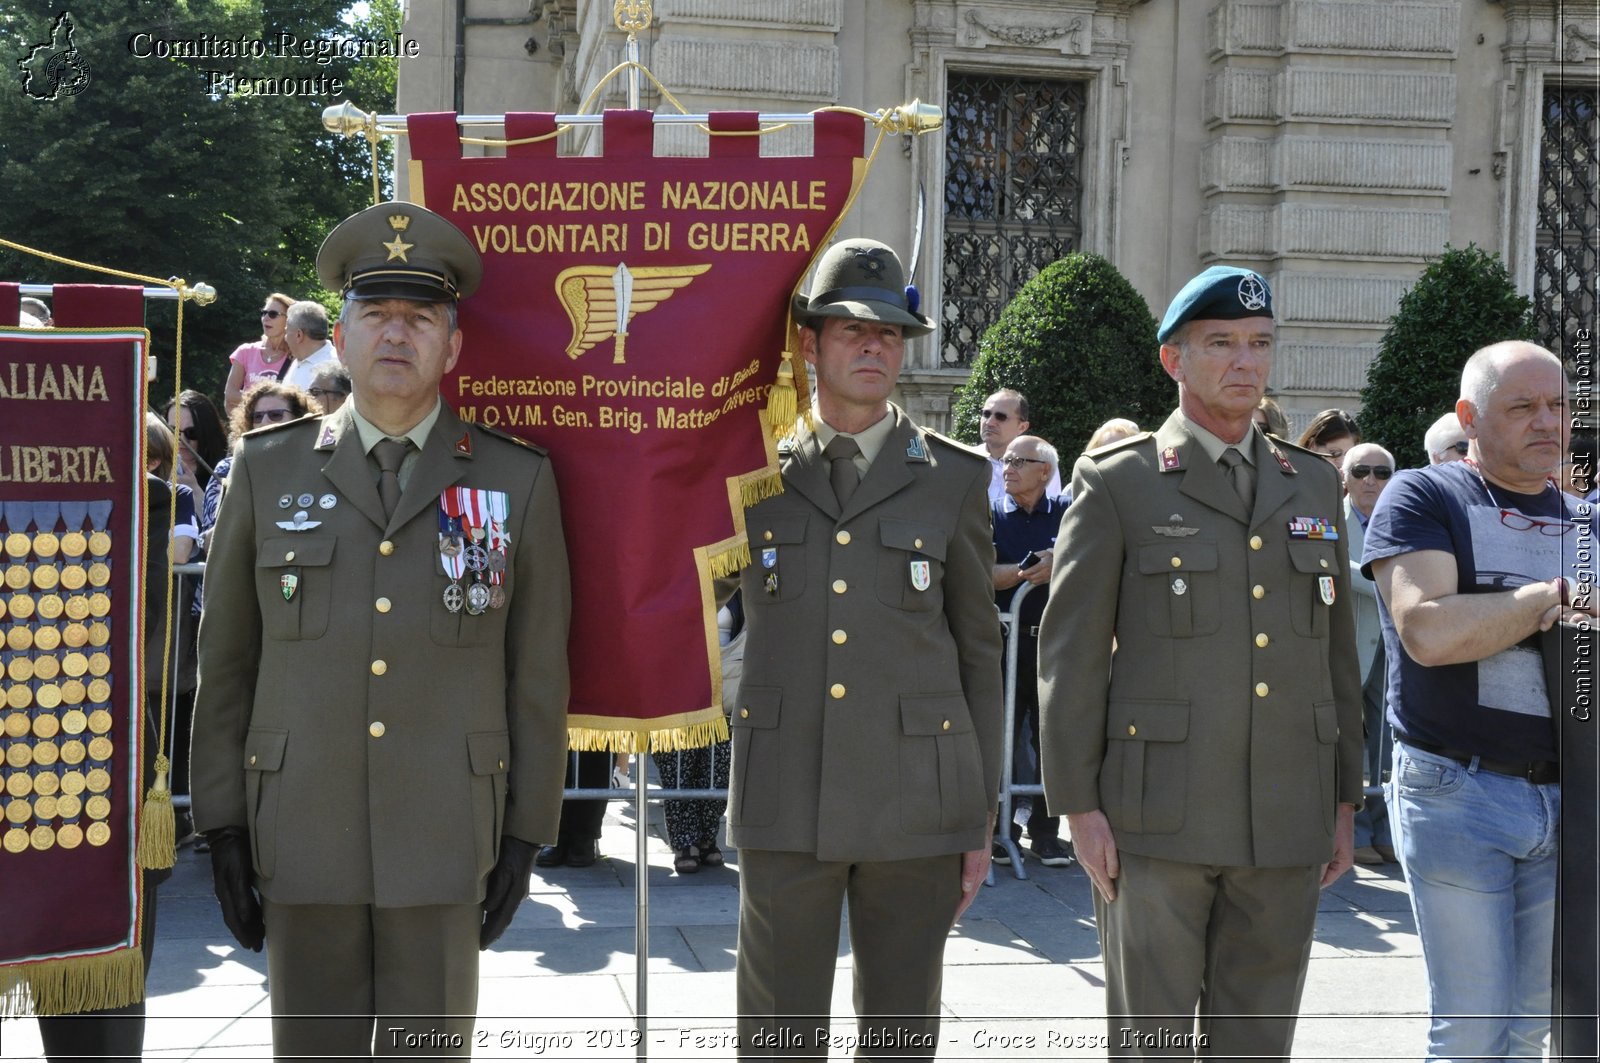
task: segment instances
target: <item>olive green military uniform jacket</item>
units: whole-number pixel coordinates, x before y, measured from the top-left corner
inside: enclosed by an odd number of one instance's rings
[[[1160,429],[1086,455],[1075,464],[1073,497],[1056,544],[1051,590],[1039,637],[1043,780],[1051,809],[1069,813],[1103,809],[1121,849],[1159,859],[1221,865],[1269,867],[1318,864],[1330,859],[1338,802],[1362,802],[1362,715],[1338,474],[1323,458],[1254,433],[1255,505],[1249,514],[1225,474],[1174,413]]]
[[[751,508],[745,515],[753,562],[742,574],[742,597],[748,625],[743,680],[731,721],[733,756],[729,812],[731,841],[740,848],[810,852],[827,861],[897,860],[974,850],[988,845],[986,821],[998,795],[1002,720],[1001,638],[991,583],[993,552],[987,495],[991,467],[981,454],[920,428],[895,407],[893,430],[841,513],[815,433],[804,429],[780,451],[784,492]]]
[[[542,452],[464,423],[445,405],[416,462],[392,519],[385,521],[373,470],[347,411],[248,434],[234,461],[207,568],[191,773],[196,826],[201,830],[233,825],[248,826],[260,892],[280,904],[369,904],[394,907],[479,903],[503,833],[533,843],[555,840],[567,750],[569,575],[553,473]],[[505,492],[509,498],[506,605],[477,615],[446,610],[438,522],[440,492],[453,485]],[[297,531],[280,527],[300,509],[318,526]]]

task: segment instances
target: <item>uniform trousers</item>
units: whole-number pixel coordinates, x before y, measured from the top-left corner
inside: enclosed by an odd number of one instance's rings
[[[960,898],[960,855],[952,854],[904,860],[853,863],[821,861],[814,854],[740,848],[740,921],[736,967],[740,1058],[778,1057],[821,1058],[828,1056],[829,1018],[842,904],[848,897],[850,942],[854,966],[854,1007],[857,1014],[856,1055],[861,1058],[932,1058],[937,1048],[944,948]]]
[[[479,953],[478,937],[483,915],[481,904],[383,908],[365,905],[284,905],[264,900],[269,984],[273,1015],[273,1044],[276,1057],[470,1056],[476,1019]]]
[[[1317,911],[1322,866],[1275,868],[1227,867],[1161,860],[1119,850],[1120,869],[1116,900],[1108,905],[1096,890],[1094,900],[1106,968],[1110,1058],[1289,1058]]]

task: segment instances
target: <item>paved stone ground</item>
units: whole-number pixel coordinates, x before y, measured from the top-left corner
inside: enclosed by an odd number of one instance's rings
[[[613,801],[602,841],[603,859],[593,868],[536,874],[530,895],[507,934],[483,957],[477,1059],[631,1059],[636,1057],[636,823],[632,804]],[[1104,1047],[1075,1047],[1103,1037],[1103,975],[1086,877],[1077,869],[1047,869],[1028,858],[1025,881],[1003,867],[952,934],[947,948],[941,1059],[1105,1058]],[[1397,866],[1357,870],[1324,892],[1294,1051],[1295,1060],[1416,1060],[1424,1049],[1426,987],[1407,892]],[[264,1059],[271,1056],[264,957],[238,951],[223,926],[211,893],[208,858],[184,849],[172,880],[160,892],[157,946],[150,978],[147,1059]],[[652,1058],[730,1059],[738,861],[685,878],[673,875],[658,804],[652,806],[647,840],[650,929],[645,1049]],[[31,1019],[0,1023],[0,1057],[39,1059],[39,1041]],[[848,942],[841,936],[833,1007],[839,1036],[852,1032]]]

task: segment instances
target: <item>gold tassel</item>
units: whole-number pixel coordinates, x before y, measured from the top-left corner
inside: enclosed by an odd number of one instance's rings
[[[143,1000],[145,991],[143,957],[140,949],[131,947],[100,955],[54,959],[0,969],[0,1016],[54,1016],[123,1007]]]
[[[781,439],[790,434],[797,414],[797,405],[795,384],[797,363],[793,351],[785,350],[782,354],[777,376],[769,394],[767,411],[774,438]]]
[[[158,754],[155,761],[156,777],[153,785],[147,792],[141,815],[136,857],[139,866],[147,871],[174,867],[176,850],[175,819],[168,779],[170,764],[164,754]]]
[[[741,504],[747,509],[763,500],[782,493],[781,473],[773,469],[759,478],[747,480],[740,484]],[[744,563],[748,563],[748,548],[746,547]]]
[[[742,542],[737,546],[708,556],[708,566],[711,576],[718,579],[734,575],[752,562],[748,542]]]

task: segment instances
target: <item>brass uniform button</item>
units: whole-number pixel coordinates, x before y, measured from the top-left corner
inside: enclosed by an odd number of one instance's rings
[[[1319,560],[1320,567],[1326,569],[1330,566],[1326,558],[1323,558]]]
[[[773,537],[773,532],[769,530],[763,531],[763,541],[772,541]]]
[[[1269,642],[1269,638],[1267,634],[1263,633],[1258,633],[1255,637],[1255,643],[1257,647],[1264,648],[1268,646]]]
[[[1252,596],[1256,599],[1262,599],[1266,593],[1264,587],[1259,584],[1252,587],[1251,592]]]
[[[848,545],[851,540],[851,535],[849,531],[845,530],[841,530],[836,533],[836,542],[841,545]]]
[[[380,738],[384,736],[386,732],[386,726],[380,721],[374,721],[368,726],[369,734],[374,738]]]
[[[846,693],[846,689],[843,684],[836,683],[831,686],[830,691],[830,695],[835,699],[842,699]]]
[[[915,538],[914,541],[914,547],[920,550],[924,546],[922,538]]]
[[[749,718],[749,712],[748,708],[740,708],[740,718]]]
[[[387,668],[387,663],[380,659],[373,661],[370,667],[373,675],[380,676],[386,674]]]
[[[498,760],[497,762],[498,770],[505,770],[506,766],[504,760]]]
[[[947,731],[951,730],[951,724],[949,720],[944,720],[942,723],[942,730]]]
[[[385,540],[380,543],[378,548],[380,554],[386,557],[392,555],[395,550],[395,546],[393,542],[389,540]]]
[[[257,762],[257,755],[251,755],[248,761],[249,765],[254,766]]]
[[[1259,535],[1251,537],[1249,541],[1250,550],[1259,551],[1263,545],[1263,541]]]
[[[378,613],[386,613],[390,612],[392,606],[389,598],[385,597],[379,597],[375,603],[375,608]]]
[[[1137,734],[1137,730],[1136,726],[1130,724],[1127,729],[1127,733],[1131,736],[1135,736]]]
[[[1178,556],[1173,556],[1170,561],[1171,567],[1176,569],[1182,567],[1182,559]]]
[[[286,552],[284,558],[285,562],[291,562],[295,560],[296,555],[294,551],[291,550]]]
[[[1267,684],[1263,682],[1256,684],[1254,689],[1256,696],[1264,699],[1269,693],[1269,688]]]
[[[847,587],[846,581],[842,579],[836,579],[832,585],[832,589],[835,594],[842,594],[846,593]]]
[[[846,632],[842,629],[833,630],[831,637],[834,644],[841,645],[845,643],[848,637]]]

